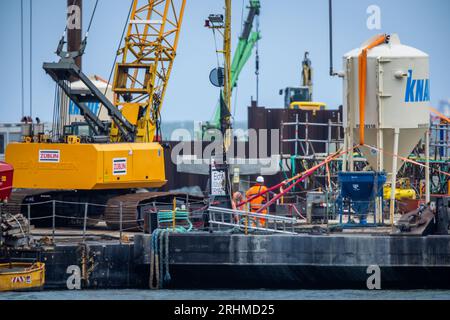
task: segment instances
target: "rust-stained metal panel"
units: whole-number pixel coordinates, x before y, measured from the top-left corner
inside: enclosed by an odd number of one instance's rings
[[[330,120],[335,123],[342,120],[342,108],[335,110],[310,111],[298,110],[290,110],[282,108],[274,108],[258,107],[253,103],[248,109],[248,128],[256,130],[259,137],[260,133],[259,130],[266,129],[266,139],[270,142],[271,130],[281,130],[281,122],[295,122],[297,114],[299,122],[306,122],[307,117],[309,122],[320,123],[326,123]],[[203,191],[207,191],[208,176],[199,175],[177,172],[176,164],[171,161],[171,151],[179,142],[170,141],[166,143],[171,147],[165,151],[165,156],[166,178],[169,181],[163,189],[164,191],[175,190],[186,187],[192,187],[199,186]],[[328,129],[325,127],[309,127],[309,139],[326,140],[328,136]],[[279,174],[266,177],[266,185],[274,185],[285,179],[284,172]],[[269,142],[267,153],[263,150],[259,150],[259,145],[256,146],[258,154],[262,157],[269,157],[275,154],[279,154],[280,150],[273,150]],[[245,157],[254,157],[250,153],[248,140],[245,142],[235,142],[234,149],[234,155],[238,149],[238,144],[244,143]],[[295,135],[295,127],[284,127],[283,134],[285,138],[293,138]],[[293,144],[289,145],[285,145],[283,149],[283,154],[294,154],[294,149]],[[314,152],[325,152],[324,145],[313,143]],[[338,132],[338,128],[332,129],[332,136],[335,140],[338,136],[343,137],[343,131]],[[305,125],[299,126],[299,134],[303,139],[305,135]],[[190,150],[194,153],[194,142],[180,142],[191,146],[185,149]],[[204,141],[202,147],[202,152],[209,143]],[[203,154],[196,154],[199,159],[203,159]],[[257,177],[253,176],[249,178],[254,181]],[[299,155],[302,155],[302,151],[299,147]]]
[[[80,9],[79,22],[80,20],[80,28],[78,29],[69,28],[67,31],[67,41],[68,51],[76,51],[80,50],[81,43],[82,39],[82,8],[83,0],[67,0],[67,4],[68,14],[67,18],[69,19],[69,15],[75,14],[70,8],[72,6],[78,6]],[[81,69],[82,65],[82,57],[80,56],[75,59],[75,61],[77,66]]]
[[[320,123],[328,123],[329,120],[334,123],[342,121],[342,107],[336,110],[304,111],[306,110],[293,110],[281,108],[270,108],[259,106],[253,103],[248,109],[248,128],[258,130],[267,129],[267,141],[270,141],[271,130],[280,130],[280,134],[286,139],[290,139],[295,138],[295,126],[285,126],[282,131],[281,123],[295,122],[298,114],[298,121],[301,122]],[[308,138],[315,140],[327,140],[328,136],[328,131],[327,127],[317,127],[308,126],[309,131]],[[266,177],[266,185],[274,185],[287,178],[282,172],[276,175]],[[279,145],[283,154],[291,155],[295,154],[293,142],[288,144]],[[326,152],[324,144],[316,143],[312,143],[312,147],[315,153],[322,153]],[[343,138],[343,131],[333,127],[332,132],[332,139]],[[299,138],[305,138],[306,125],[299,125]],[[271,150],[269,145],[268,157],[277,153],[276,150]],[[303,151],[299,146],[297,154],[304,155]],[[255,180],[255,176],[250,179]]]

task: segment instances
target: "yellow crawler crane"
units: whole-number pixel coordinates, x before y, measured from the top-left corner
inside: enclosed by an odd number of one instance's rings
[[[77,67],[74,60],[81,52],[64,52],[59,48],[61,59],[59,63],[44,63],[44,69],[58,84],[72,101],[78,106],[95,135],[92,140],[107,143],[82,143],[72,136],[66,136],[64,143],[49,141],[32,142],[40,139],[26,139],[27,143],[10,144],[6,151],[6,160],[15,167],[14,188],[81,190],[112,189],[122,188],[160,187],[165,184],[164,160],[163,149],[159,142],[159,115],[175,57],[186,0],[134,0],[124,47],[117,52],[122,56],[122,61],[116,64],[113,88],[115,95],[114,105],[104,96]],[[107,108],[113,122],[110,127],[100,121],[87,107],[87,102],[98,102]],[[71,76],[84,82],[89,91],[81,92],[71,89],[68,80]]]
[[[69,99],[79,108],[91,133],[86,141],[72,129],[65,131],[63,137],[48,137],[33,129],[32,124],[25,132],[23,142],[10,144],[6,151],[6,160],[15,167],[14,188],[21,189],[15,201],[23,201],[28,194],[32,194],[35,202],[39,190],[52,191],[48,197],[58,200],[87,201],[97,203],[108,203],[114,196],[132,193],[136,188],[159,188],[166,183],[164,163],[164,150],[160,143],[160,113],[175,57],[185,8],[186,0],[134,0],[131,5],[124,46],[117,53],[119,62],[115,66],[113,85],[114,101],[109,101],[80,69],[74,61],[83,54],[86,44],[86,37],[78,51],[62,51],[66,42],[64,34],[56,51],[61,59],[56,63],[44,63],[43,67]],[[88,108],[88,103],[98,103],[102,108],[106,108],[112,123],[103,122]],[[71,89],[71,81],[81,81],[87,90]],[[77,215],[82,214],[82,209],[74,210]]]

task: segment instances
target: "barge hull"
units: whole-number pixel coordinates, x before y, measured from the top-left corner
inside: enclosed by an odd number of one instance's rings
[[[405,237],[372,235],[324,235],[320,236],[304,235],[263,235],[251,236],[216,233],[187,233],[183,234],[171,234],[169,238],[169,260],[171,281],[167,288],[180,289],[311,289],[367,289],[367,282],[372,273],[367,269],[372,266],[379,266],[381,289],[450,289],[450,236]],[[151,250],[151,235],[135,233],[134,242],[121,244],[117,241],[88,241],[84,244],[74,242],[58,243],[54,246],[31,250],[10,249],[9,256],[13,259],[35,259],[46,264],[46,284],[44,289],[68,289],[69,278],[72,274],[68,272],[70,266],[77,266],[81,273],[81,289],[139,289],[148,288]]]
[[[122,244],[108,241],[103,243],[99,242],[83,244],[74,243],[58,245],[40,250],[26,250],[16,249],[9,252],[10,259],[18,261],[22,260],[25,261],[37,260],[45,263],[46,267],[46,280],[44,290],[59,290],[76,289],[75,282],[77,277],[72,277],[78,272],[81,289],[115,289],[138,288],[145,287],[147,282],[143,282],[143,278],[149,272],[138,272],[139,267],[133,261],[134,248],[133,244]]]
[[[367,289],[367,282],[373,271],[374,266],[379,267],[381,288],[388,289],[450,288],[450,236],[429,236],[425,237],[365,235],[325,235],[321,236],[301,235],[265,235],[253,236],[222,234],[218,233],[210,234],[171,234],[169,243],[171,283],[171,288],[272,288],[358,289]],[[150,237],[146,235],[135,236],[136,263],[148,265],[150,260]]]

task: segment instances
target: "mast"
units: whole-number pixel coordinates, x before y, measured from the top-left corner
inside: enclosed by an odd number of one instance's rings
[[[118,53],[121,57],[121,61],[116,64],[113,89],[115,96],[114,104],[121,110],[124,117],[137,126],[136,142],[151,142],[160,140],[160,113],[176,54],[186,2],[186,0],[134,0],[126,35],[124,47],[120,49]],[[111,132],[111,141],[120,141],[120,134],[113,124]]]
[[[231,143],[232,134],[231,129],[231,102],[232,94],[231,61],[231,0],[225,0],[225,21],[224,44],[224,57],[225,79],[223,93],[224,101],[225,101],[229,116],[222,120],[226,124],[223,131],[224,137],[224,156],[226,153]]]
[[[76,52],[81,49],[82,37],[82,26],[83,0],[67,0],[67,19],[77,19],[77,23],[73,24],[78,26],[72,28],[68,28],[67,33],[67,51],[72,52]],[[75,58],[75,64],[82,70],[82,57],[81,55]]]

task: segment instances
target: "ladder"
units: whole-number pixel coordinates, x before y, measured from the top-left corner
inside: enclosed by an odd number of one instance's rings
[[[295,232],[295,225],[299,222],[296,220],[298,219],[268,214],[263,214],[217,207],[210,206],[208,210],[209,212],[209,225],[219,231],[237,229],[245,231],[245,233],[250,232],[261,231],[270,233],[285,234],[293,235],[298,233]],[[264,218],[266,222],[264,226],[260,225],[260,219]]]

